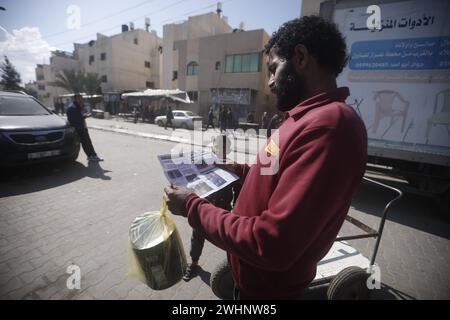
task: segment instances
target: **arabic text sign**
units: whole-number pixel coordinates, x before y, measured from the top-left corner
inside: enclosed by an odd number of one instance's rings
[[[218,89],[211,89],[211,102],[214,103],[234,104],[249,105],[251,102],[251,93],[250,89],[235,89],[222,88]]]
[[[427,38],[398,39],[390,40],[362,41],[353,43],[351,50],[351,58],[349,66],[351,70],[411,70],[450,69],[450,37],[431,37]]]

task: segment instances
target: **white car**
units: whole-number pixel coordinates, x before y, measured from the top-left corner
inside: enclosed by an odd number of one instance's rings
[[[172,120],[174,127],[179,127],[185,129],[193,129],[194,127],[194,121],[200,123],[200,127],[202,127],[202,117],[198,115],[191,111],[179,110],[173,110],[172,112],[174,117]],[[165,125],[167,120],[165,115],[163,116],[159,116],[155,118],[155,123],[159,126],[163,126]]]

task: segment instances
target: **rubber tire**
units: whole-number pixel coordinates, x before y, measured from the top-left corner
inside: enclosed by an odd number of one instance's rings
[[[75,162],[77,159],[78,158],[81,147],[79,142],[78,141],[78,145],[75,152],[70,155],[66,160],[69,164],[70,163]]]
[[[79,155],[79,149],[78,152],[75,153],[68,158],[68,162],[75,162],[77,159]]]
[[[355,266],[351,266],[344,269],[337,274],[331,282],[327,291],[328,300],[367,300],[370,298],[371,290],[367,286],[367,279],[369,278],[370,274],[363,269]]]
[[[183,122],[180,127],[183,129],[187,129],[186,130],[188,129],[188,125],[187,124]]]
[[[161,127],[164,125],[162,121],[160,120],[158,120],[157,123],[158,126]]]
[[[233,300],[233,295],[234,283],[230,267],[228,263],[227,258],[220,263],[216,267],[211,274],[210,282],[210,286],[213,292],[219,299],[226,300]]]

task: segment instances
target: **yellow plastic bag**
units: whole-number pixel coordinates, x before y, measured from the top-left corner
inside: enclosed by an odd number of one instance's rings
[[[162,290],[172,286],[181,280],[187,263],[183,245],[181,239],[174,223],[168,211],[166,203],[163,199],[163,204],[159,212],[155,211],[146,213],[137,217],[130,227],[129,234],[129,249],[127,263],[127,275],[135,277],[145,283],[151,288],[155,290]]]

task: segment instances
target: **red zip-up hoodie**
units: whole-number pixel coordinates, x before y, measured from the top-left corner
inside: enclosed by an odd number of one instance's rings
[[[367,134],[363,122],[352,108],[344,103],[349,94],[348,88],[339,88],[330,92],[325,92],[308,99],[289,111],[282,126],[272,136],[267,147],[260,151],[252,168],[242,164],[240,174],[243,184],[234,209],[229,213],[192,194],[187,197],[185,203],[188,220],[191,226],[203,234],[208,240],[228,253],[234,280],[240,291],[240,299],[298,299],[315,276],[317,264],[330,249],[341,227],[351,203],[352,197],[364,174],[367,157]],[[267,152],[277,164],[268,169]]]

